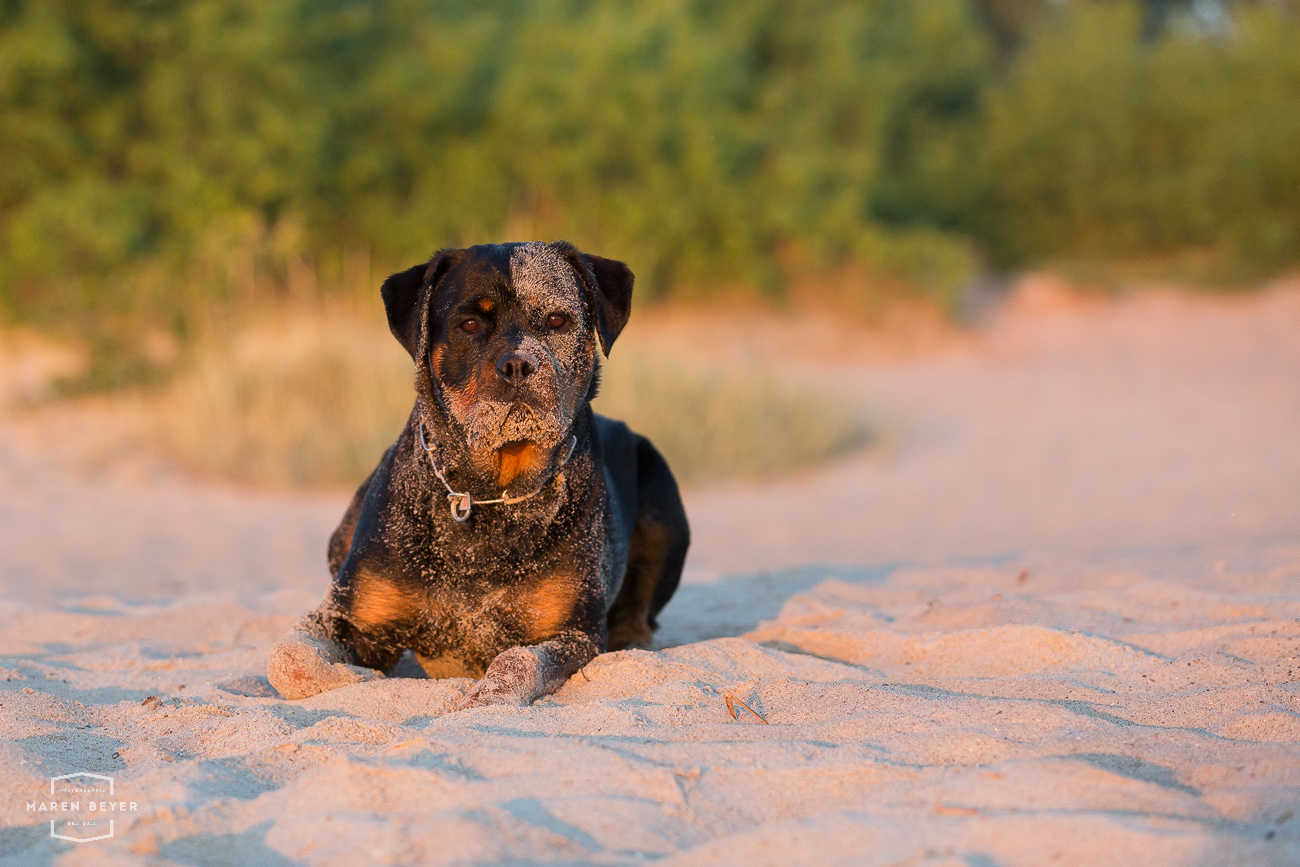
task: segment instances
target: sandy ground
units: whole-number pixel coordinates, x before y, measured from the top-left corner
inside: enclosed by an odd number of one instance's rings
[[[657,326],[672,340],[787,360],[794,376],[814,377],[868,410],[882,434],[875,447],[831,468],[766,486],[725,486],[688,492],[695,542],[683,589],[664,613],[659,650],[607,654],[535,707],[447,713],[469,682],[388,679],[289,703],[271,695],[262,676],[269,644],[325,590],[324,545],[345,498],[253,494],[135,470],[87,477],[50,459],[53,436],[0,424],[0,864],[517,864],[1192,865],[1300,863],[1300,404],[1300,285],[1226,299],[1150,292],[1118,302],[1076,301],[1036,279],[974,335],[901,354],[824,323],[755,321],[725,333],[692,322]],[[112,839],[76,844],[50,838],[52,814],[26,808],[49,800],[50,778],[76,770],[114,776],[115,798],[138,806],[116,816]]]

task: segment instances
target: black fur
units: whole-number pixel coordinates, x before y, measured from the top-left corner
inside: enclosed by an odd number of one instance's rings
[[[607,355],[629,317],[633,277],[623,263],[587,255],[562,242],[549,245],[495,245],[440,252],[430,262],[391,276],[381,288],[391,330],[415,360],[416,404],[400,436],[356,494],[329,543],[329,561],[334,580],[326,599],[274,648],[267,673],[284,696],[296,698],[372,677],[392,667],[404,650],[413,650],[432,676],[464,674],[482,677],[464,704],[526,703],[557,688],[601,650],[648,644],[655,619],[676,589],[689,540],[686,518],[671,470],[648,440],[590,410],[598,374],[594,334]],[[465,523],[453,521],[446,490],[418,441],[421,425],[450,487],[481,499],[538,492],[519,504],[476,504]]]

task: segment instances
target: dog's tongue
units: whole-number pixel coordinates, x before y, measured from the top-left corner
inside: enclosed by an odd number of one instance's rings
[[[499,488],[504,490],[520,475],[536,466],[542,458],[542,452],[534,443],[527,441],[520,441],[506,444],[498,450],[499,458],[498,481]]]

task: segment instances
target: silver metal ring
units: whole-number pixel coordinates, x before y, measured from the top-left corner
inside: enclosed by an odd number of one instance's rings
[[[472,508],[472,496],[467,492],[465,493],[452,493],[448,495],[451,515],[456,522],[465,522],[471,514]]]

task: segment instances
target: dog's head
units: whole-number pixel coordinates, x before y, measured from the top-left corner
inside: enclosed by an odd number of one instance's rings
[[[418,369],[427,369],[432,394],[462,437],[477,473],[495,479],[500,489],[524,490],[540,482],[589,393],[596,372],[596,336],[606,355],[629,318],[633,275],[623,263],[581,253],[567,242],[522,244],[487,245],[440,251],[432,260],[387,278],[381,290],[391,331],[413,357]]]

